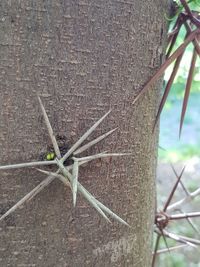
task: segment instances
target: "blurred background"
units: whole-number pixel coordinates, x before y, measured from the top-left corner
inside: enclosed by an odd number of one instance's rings
[[[182,131],[181,137],[179,140],[179,128],[183,97],[192,55],[193,44],[189,44],[181,62],[181,66],[177,75],[172,89],[160,118],[160,138],[159,143],[160,147],[158,153],[157,186],[157,208],[161,210],[173,186],[177,179],[170,165],[171,162],[179,175],[184,166],[186,166],[184,173],[182,177],[182,181],[190,193],[200,187],[200,62],[199,57],[197,60],[195,74],[193,78],[192,87]],[[161,254],[157,257],[156,266],[173,267],[200,267],[200,247],[194,248],[188,246],[169,252]],[[192,220],[196,230],[189,224],[187,220],[182,220],[170,222],[167,228],[171,233],[175,233],[200,240],[200,217]],[[182,211],[187,212],[200,212],[200,195],[190,203],[181,207]],[[185,193],[180,186],[179,186],[172,200],[172,203],[184,197]],[[170,66],[165,73],[164,81],[165,85],[174,66]],[[177,46],[181,44],[185,35],[184,28],[178,38]],[[174,246],[179,244],[167,238],[168,247]],[[165,242],[162,240],[159,245],[159,249],[166,248]]]

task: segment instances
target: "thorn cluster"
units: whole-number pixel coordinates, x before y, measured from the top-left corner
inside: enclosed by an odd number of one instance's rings
[[[173,166],[172,167],[173,171],[177,179],[168,197],[163,209],[160,211],[156,210],[154,226],[154,231],[156,235],[155,247],[154,248],[152,263],[152,267],[156,266],[155,265],[157,255],[165,252],[169,252],[186,246],[195,247],[200,245],[200,240],[181,235],[172,233],[167,229],[169,224],[171,221],[184,220],[184,219],[192,226],[193,230],[199,234],[199,231],[193,223],[192,218],[196,217],[200,217],[200,212],[185,213],[182,208],[180,208],[183,204],[188,203],[193,200],[196,196],[200,194],[200,188],[191,193],[188,191],[181,180],[183,174],[185,169],[185,166],[181,172],[179,176]],[[180,184],[182,188],[186,195],[186,197],[170,205],[172,199],[176,191],[179,184]],[[181,244],[181,245],[170,247],[168,247],[166,238],[169,238]],[[158,250],[161,237],[163,237],[167,249]],[[176,213],[172,214],[173,211],[176,211]],[[177,214],[177,211],[182,212]]]
[[[68,151],[62,156],[55,136],[45,109],[39,96],[38,98],[47,129],[53,146],[56,157],[56,159],[49,161],[41,161],[24,163],[2,166],[0,166],[0,170],[4,170],[17,168],[32,167],[36,167],[44,165],[57,165],[58,168],[56,172],[51,172],[37,168],[37,170],[47,175],[47,177],[13,206],[4,214],[0,218],[0,222],[4,219],[25,203],[33,198],[47,186],[56,178],[60,180],[63,184],[68,186],[71,188],[73,200],[73,205],[76,206],[77,192],[78,192],[89,202],[91,206],[95,208],[98,213],[102,215],[106,221],[111,222],[107,215],[108,215],[119,222],[127,226],[129,226],[127,222],[126,222],[107,207],[99,201],[89,192],[82,186],[78,180],[79,172],[79,168],[84,165],[93,160],[106,157],[125,156],[130,155],[130,153],[111,153],[103,152],[98,154],[92,155],[85,157],[76,157],[80,154],[113,133],[117,128],[114,129],[98,137],[84,145],[82,144],[88,137],[107,116],[111,111],[108,112],[95,123],[92,127],[88,129]],[[70,157],[74,163],[68,166],[64,166],[64,162]]]

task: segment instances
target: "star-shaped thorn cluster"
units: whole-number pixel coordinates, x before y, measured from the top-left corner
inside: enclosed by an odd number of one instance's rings
[[[68,186],[71,188],[73,199],[73,205],[76,206],[77,192],[79,192],[98,212],[107,220],[105,221],[111,222],[107,215],[108,215],[119,222],[129,227],[129,224],[117,215],[107,207],[99,201],[89,192],[84,188],[78,180],[79,173],[79,169],[82,165],[86,165],[90,161],[102,158],[108,157],[123,156],[127,156],[132,153],[111,153],[103,152],[98,154],[92,155],[85,157],[76,157],[81,153],[93,146],[113,133],[117,128],[105,133],[91,141],[82,146],[82,144],[88,137],[98,126],[107,116],[111,111],[109,111],[95,123],[92,127],[88,129],[68,151],[62,156],[55,136],[52,129],[51,125],[44,107],[41,100],[38,95],[38,98],[42,112],[54,150],[56,157],[56,159],[49,161],[41,161],[24,163],[2,166],[0,166],[0,170],[14,169],[16,168],[33,167],[35,168],[39,166],[50,165],[57,165],[58,168],[56,172],[52,172],[36,168],[37,170],[47,175],[47,177],[13,206],[4,214],[0,218],[0,222],[4,219],[25,203],[33,198],[47,186],[55,179],[59,179],[63,184]],[[64,162],[70,158],[73,163],[68,166],[64,166]]]

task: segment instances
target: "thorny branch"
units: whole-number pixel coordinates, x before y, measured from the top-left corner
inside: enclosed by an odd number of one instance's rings
[[[179,68],[180,63],[189,44],[192,43],[194,47],[193,54],[187,79],[182,107],[180,123],[179,132],[179,138],[181,135],[182,129],[187,107],[191,88],[192,86],[192,81],[195,69],[197,57],[200,56],[200,47],[199,43],[200,31],[200,16],[198,12],[190,10],[189,6],[185,0],[181,0],[182,6],[186,10],[179,13],[175,22],[172,30],[169,34],[168,41],[168,48],[166,52],[166,56],[163,63],[155,73],[144,85],[138,94],[134,99],[132,103],[135,103],[143,94],[149,90],[152,86],[164,73],[169,66],[169,65],[174,64],[170,77],[166,85],[157,113],[153,129],[154,129],[159,119],[165,103],[173,84]],[[183,25],[186,31],[186,37],[181,44],[176,48],[177,38]]]
[[[155,220],[154,231],[157,235],[153,254],[152,263],[152,267],[154,267],[156,260],[156,256],[161,253],[168,252],[172,251],[178,248],[185,246],[189,246],[193,247],[200,246],[200,240],[177,234],[172,233],[167,230],[168,226],[172,221],[183,220],[187,220],[190,224],[194,230],[194,231],[200,233],[196,227],[193,223],[191,219],[196,217],[200,217],[200,212],[182,212],[178,214],[170,214],[174,211],[178,211],[176,210],[182,209],[183,204],[187,203],[193,199],[200,194],[200,188],[191,193],[187,190],[181,179],[185,170],[185,166],[181,172],[179,176],[171,163],[172,168],[177,179],[167,199],[163,209],[160,211],[156,211]],[[170,205],[170,204],[179,184],[180,184],[183,190],[187,196],[181,200],[174,203]],[[168,247],[165,238],[169,238],[179,243],[184,244],[180,246]],[[159,244],[162,236],[164,238],[167,249],[159,250]]]

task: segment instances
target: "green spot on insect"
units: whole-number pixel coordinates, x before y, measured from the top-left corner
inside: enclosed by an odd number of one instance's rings
[[[55,157],[55,153],[51,152],[52,153],[48,153],[46,157],[47,160],[53,160]]]

